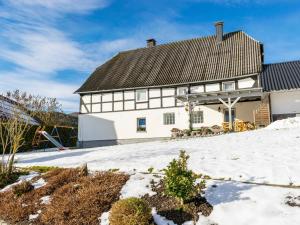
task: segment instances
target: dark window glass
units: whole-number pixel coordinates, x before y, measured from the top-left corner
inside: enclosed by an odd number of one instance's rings
[[[137,118],[137,131],[146,131],[146,118]]]

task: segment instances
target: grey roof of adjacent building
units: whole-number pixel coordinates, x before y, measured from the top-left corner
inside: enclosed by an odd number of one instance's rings
[[[185,84],[234,78],[261,73],[262,69],[263,51],[261,43],[257,41],[242,31],[236,31],[224,35],[222,43],[218,43],[215,35],[154,46],[121,52],[96,69],[85,82],[76,92],[79,93],[121,89],[148,87],[171,85]]]
[[[261,76],[261,84],[264,90],[265,91],[269,92],[270,91],[291,90],[296,89],[300,89],[300,61],[293,61],[289,62],[285,62],[270,64],[265,64]]]
[[[31,124],[34,125],[38,125],[41,121],[37,118],[35,118],[29,115],[27,111],[29,111],[28,110],[16,102],[0,94],[0,119],[3,119],[14,118],[15,114],[17,114],[18,118],[22,119],[23,121],[27,121]]]

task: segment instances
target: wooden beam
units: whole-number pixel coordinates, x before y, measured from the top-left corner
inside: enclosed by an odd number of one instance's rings
[[[232,104],[232,107],[239,101],[241,97],[239,97],[236,99],[235,100]]]
[[[232,109],[231,98],[228,98],[228,104],[229,108],[228,106],[229,121],[229,129],[231,132],[232,128]]]
[[[222,99],[227,99],[228,97],[232,98],[236,98],[241,97],[239,98],[254,97],[262,97],[263,95],[262,91],[256,90],[251,91],[247,90],[248,91],[238,91],[226,93],[220,92],[222,93],[216,93],[213,95],[204,93],[202,94],[190,94],[186,96],[177,96],[178,99],[185,101],[187,101],[187,96],[188,96],[190,100],[199,101],[208,101]]]
[[[218,100],[222,103],[228,108],[229,108],[229,106],[223,99],[219,98]]]

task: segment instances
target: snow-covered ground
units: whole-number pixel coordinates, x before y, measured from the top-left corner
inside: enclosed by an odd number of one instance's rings
[[[25,153],[17,155],[18,166],[46,165],[48,166],[71,167],[79,166],[84,163],[88,163],[88,167],[93,170],[119,169],[127,172],[136,174],[123,189],[122,196],[139,195],[145,193],[146,183],[150,182],[149,175],[144,175],[140,172],[146,172],[151,166],[157,171],[163,168],[174,158],[178,157],[179,151],[185,149],[190,156],[189,167],[195,171],[216,178],[230,178],[234,181],[229,182],[219,181],[209,182],[206,194],[207,199],[214,207],[212,214],[207,218],[201,217],[197,225],[207,225],[215,223],[219,225],[244,225],[249,224],[254,225],[273,224],[271,225],[300,224],[300,208],[287,206],[284,202],[287,196],[300,196],[300,189],[294,189],[243,184],[235,181],[250,181],[254,182],[286,185],[290,184],[300,185],[300,118],[280,121],[273,124],[269,128],[249,132],[230,134],[212,137],[190,139],[186,140],[154,142],[87,149],[45,152]],[[211,187],[213,183],[217,184],[216,188]]]

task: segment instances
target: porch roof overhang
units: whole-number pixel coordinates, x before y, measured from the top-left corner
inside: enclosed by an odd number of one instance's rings
[[[232,99],[239,98],[241,102],[242,101],[255,100],[260,99],[262,98],[264,94],[262,88],[253,88],[249,89],[244,89],[229,91],[212,92],[208,93],[208,92],[203,93],[189,94],[184,95],[180,96],[176,96],[177,99],[183,102],[194,102],[200,104],[213,104],[220,103],[220,99],[226,99],[230,98]]]

